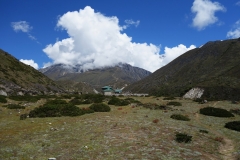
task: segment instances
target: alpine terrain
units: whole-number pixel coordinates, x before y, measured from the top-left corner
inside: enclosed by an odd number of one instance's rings
[[[209,42],[202,46],[198,48],[189,51],[180,56],[165,66],[159,69],[146,78],[127,87],[125,91],[149,93],[153,95],[163,96],[182,96],[192,88],[199,88],[204,90],[201,98],[217,99],[240,100],[240,55],[240,38],[228,40]]]

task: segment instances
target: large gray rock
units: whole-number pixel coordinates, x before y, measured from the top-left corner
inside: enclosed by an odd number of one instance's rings
[[[0,90],[0,95],[7,96],[8,95],[4,90]]]
[[[205,89],[197,88],[193,88],[187,92],[183,97],[184,98],[188,99],[192,99],[201,98],[202,94],[203,96],[204,90]]]

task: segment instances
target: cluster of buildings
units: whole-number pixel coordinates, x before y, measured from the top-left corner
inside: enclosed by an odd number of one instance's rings
[[[108,86],[104,86],[103,88],[102,86],[102,91],[104,95],[109,95],[109,96],[117,94],[121,94],[122,92],[122,90],[120,89],[113,89],[112,87]]]

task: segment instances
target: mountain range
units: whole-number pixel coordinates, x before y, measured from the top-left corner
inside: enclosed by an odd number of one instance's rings
[[[80,65],[76,65],[72,66],[63,64],[56,64],[43,69],[38,70],[50,78],[55,81],[63,81],[82,82],[90,84],[90,85],[99,90],[103,86],[107,85],[111,86],[115,88],[122,88],[132,83],[140,80],[150,75],[152,73],[148,71],[137,67],[135,67],[125,63],[119,63],[118,65],[110,67],[106,67],[95,69],[89,70],[84,72]]]
[[[123,63],[111,67],[107,67],[83,71],[80,65],[71,66],[62,64],[56,64],[43,69],[37,70],[30,66],[23,63],[8,53],[0,49],[0,95],[49,94],[73,92],[92,93],[96,93],[101,90],[101,87],[108,85],[114,88],[122,88],[124,92],[143,93],[149,93],[150,95],[161,96],[183,96],[187,92],[193,88],[200,88],[203,92],[202,98],[218,100],[240,100],[240,38],[236,39],[233,39],[221,41],[211,41],[198,48],[189,51],[181,55],[165,66],[152,73],[143,69]]]
[[[204,89],[203,98],[214,99],[223,99],[240,100],[240,37],[239,39],[235,39],[220,41],[213,41],[209,42],[202,46],[189,51],[183,54],[165,66],[159,69],[147,77],[129,86],[124,89],[126,91],[141,93],[149,93],[153,95],[162,96],[182,96],[188,91],[193,88],[198,87]]]

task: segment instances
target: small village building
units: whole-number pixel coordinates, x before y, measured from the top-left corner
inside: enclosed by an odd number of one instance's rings
[[[104,95],[106,95],[110,96],[114,94],[115,93],[114,89],[111,88],[113,87],[108,86],[104,86],[103,88],[102,86],[102,91]]]
[[[115,89],[115,94],[121,94],[122,92],[122,90],[120,89]]]

